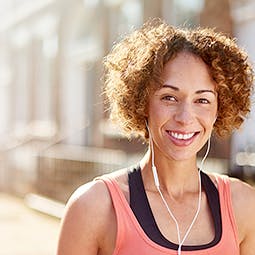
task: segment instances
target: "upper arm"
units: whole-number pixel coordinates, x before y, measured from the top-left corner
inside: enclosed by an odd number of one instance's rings
[[[66,211],[61,223],[61,226],[57,251],[57,255],[95,255],[99,254],[99,249],[101,249],[101,242],[103,239],[105,228],[105,222],[107,222],[107,207],[110,203],[107,202],[109,197],[106,186],[101,182],[92,182],[83,186],[76,191],[69,201],[66,207]],[[102,196],[105,198],[102,204]]]
[[[247,184],[240,181],[234,181],[231,186],[232,190],[232,197],[235,214],[236,219],[238,228],[240,243],[240,255],[253,255],[255,248],[255,219],[254,215],[255,211],[255,189],[251,186]]]

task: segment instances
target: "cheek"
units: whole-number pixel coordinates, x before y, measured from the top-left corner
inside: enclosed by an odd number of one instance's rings
[[[217,116],[217,104],[213,105],[209,106],[211,107],[205,108],[198,108],[196,112],[196,115],[201,118],[203,118],[205,123],[207,123],[207,125],[212,126],[213,126],[216,120]]]
[[[209,114],[204,118],[204,124],[207,129],[211,131],[213,130],[215,121],[216,121],[216,113],[215,115]]]
[[[159,104],[151,104],[149,108],[148,115],[149,119],[154,123],[158,123],[156,124],[159,125],[168,120],[169,120],[170,115],[169,111],[170,110],[165,107]]]

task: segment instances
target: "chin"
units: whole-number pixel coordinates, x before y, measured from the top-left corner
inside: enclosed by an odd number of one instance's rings
[[[168,156],[170,157],[167,157],[171,160],[178,161],[184,161],[192,159],[197,156],[193,154],[192,155],[190,154],[185,154],[181,153],[179,154],[173,154]]]

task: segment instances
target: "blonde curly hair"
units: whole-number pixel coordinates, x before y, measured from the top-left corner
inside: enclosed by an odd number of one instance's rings
[[[206,28],[186,29],[177,28],[169,25],[159,19],[155,19],[144,24],[141,29],[135,31],[116,44],[104,60],[105,72],[105,83],[104,90],[110,109],[110,116],[113,121],[118,123],[127,136],[135,135],[147,140],[148,134],[145,122],[147,115],[148,102],[150,94],[162,85],[160,78],[165,64],[176,56],[180,52],[185,51],[194,54],[202,59],[208,66],[212,77],[216,83],[216,90],[218,94],[218,108],[217,119],[214,125],[214,132],[219,136],[229,135],[233,130],[239,128],[250,111],[251,103],[251,96],[253,84],[253,71],[251,66],[247,59],[247,55],[245,51],[238,47],[234,39],[231,39],[220,33],[216,33],[214,30]]]

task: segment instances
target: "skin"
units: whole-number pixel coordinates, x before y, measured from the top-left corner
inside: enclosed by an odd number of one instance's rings
[[[210,137],[217,114],[217,94],[215,90],[215,85],[204,62],[190,53],[183,52],[178,54],[176,58],[170,61],[165,65],[162,76],[164,83],[163,87],[158,90],[150,97],[148,111],[148,125],[150,129],[150,136],[153,142],[155,158],[155,164],[157,168],[161,189],[168,204],[171,204],[171,209],[179,223],[181,237],[183,237],[193,218],[197,208],[198,190],[198,175],[196,159],[197,153]],[[117,225],[114,209],[106,186],[100,181],[95,181],[86,184],[78,189],[73,195],[67,204],[66,213],[63,219],[60,234],[57,255],[80,255],[84,254],[91,255],[110,255],[114,252]],[[255,246],[255,219],[254,215],[255,207],[255,190],[250,186],[236,179],[231,179],[231,192],[234,212],[237,223],[241,255],[253,255]],[[151,167],[151,151],[149,148],[141,162],[141,170],[145,188],[155,219],[160,230],[165,237],[173,242],[178,243],[176,228],[167,211],[155,187]],[[184,244],[194,245],[209,243],[214,237],[214,231],[213,224],[205,193],[202,191],[201,209],[198,217]],[[111,175],[118,183],[126,198],[129,202],[127,175],[125,170],[113,172]],[[214,174],[209,174],[210,178],[215,182]],[[190,208],[184,211],[183,208]]]

